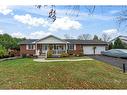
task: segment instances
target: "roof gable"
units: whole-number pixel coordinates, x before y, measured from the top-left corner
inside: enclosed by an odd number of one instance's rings
[[[38,40],[38,41],[35,42],[39,43],[66,43],[68,42],[64,40],[52,35],[50,35],[48,36],[43,38]]]

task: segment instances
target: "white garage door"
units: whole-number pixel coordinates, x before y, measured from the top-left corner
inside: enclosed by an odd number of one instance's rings
[[[83,46],[83,49],[84,55],[93,55],[94,53],[93,47],[95,46]],[[105,51],[105,46],[96,46],[95,53],[96,54],[101,54],[102,51]]]
[[[85,56],[86,55],[94,54],[93,47],[94,46],[83,46],[83,50]]]

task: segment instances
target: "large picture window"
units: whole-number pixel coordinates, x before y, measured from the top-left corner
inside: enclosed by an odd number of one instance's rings
[[[34,45],[29,44],[28,46],[28,50],[33,50],[34,49]]]
[[[74,50],[74,44],[69,44],[68,46],[68,50]]]

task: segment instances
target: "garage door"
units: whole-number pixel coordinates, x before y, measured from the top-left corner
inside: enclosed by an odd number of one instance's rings
[[[94,54],[94,52],[93,47],[95,46],[83,46],[83,49],[84,55],[90,55]],[[102,51],[105,51],[105,46],[96,46],[95,53],[96,54],[101,54]]]
[[[84,46],[83,49],[84,55],[89,55],[94,54],[93,47],[94,46]]]

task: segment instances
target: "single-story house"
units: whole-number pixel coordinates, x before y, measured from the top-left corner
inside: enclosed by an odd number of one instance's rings
[[[20,43],[20,55],[38,55],[38,56],[48,51],[50,47],[52,50],[54,55],[58,55],[64,52],[68,53],[69,52],[71,51],[71,53],[81,53],[81,52],[85,55],[101,54],[101,51],[105,51],[106,50],[106,46],[108,45],[106,42],[98,40],[87,40],[71,39],[62,39],[52,35],[50,35],[41,39],[29,39],[25,40]]]

